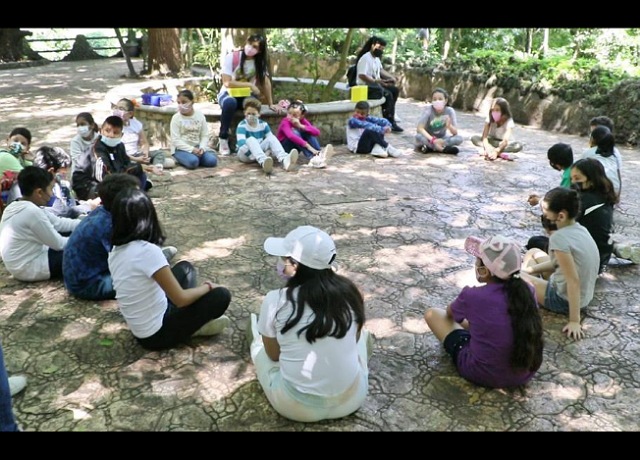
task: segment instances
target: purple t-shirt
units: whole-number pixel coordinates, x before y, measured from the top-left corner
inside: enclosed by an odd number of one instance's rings
[[[468,286],[464,287],[458,296],[451,304],[451,308],[455,322],[460,322],[467,318],[469,323],[470,341],[458,354],[457,363],[458,371],[462,377],[479,385],[494,388],[502,388],[516,386],[527,383],[535,373],[527,370],[514,370],[510,364],[510,357],[513,345],[511,318],[508,312],[508,300],[504,283],[490,283],[485,285],[472,287]],[[533,288],[531,294],[535,299]]]

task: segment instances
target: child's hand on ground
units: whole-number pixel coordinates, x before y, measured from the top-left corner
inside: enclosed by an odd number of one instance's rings
[[[539,204],[540,198],[540,196],[536,194],[530,194],[528,198],[528,204],[532,206],[537,206],[535,205]]]
[[[436,151],[441,152],[444,148],[446,146],[445,144],[445,140],[440,138],[436,139],[434,139],[433,144]]]
[[[579,322],[568,322],[561,331],[566,333],[568,338],[574,338],[575,340],[579,340],[585,336],[585,334]]]

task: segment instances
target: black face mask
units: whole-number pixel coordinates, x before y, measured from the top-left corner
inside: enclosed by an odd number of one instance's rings
[[[381,49],[376,49],[371,52],[374,57],[380,58],[382,56],[383,52]]]
[[[584,188],[584,184],[581,182],[576,182],[571,184],[571,188],[572,188],[578,192],[586,190]]]

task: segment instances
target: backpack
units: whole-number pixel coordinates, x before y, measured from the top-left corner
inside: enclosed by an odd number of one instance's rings
[[[349,87],[356,86],[357,84],[357,64],[352,64],[354,65],[349,66],[347,70],[346,77],[347,75],[347,83]]]

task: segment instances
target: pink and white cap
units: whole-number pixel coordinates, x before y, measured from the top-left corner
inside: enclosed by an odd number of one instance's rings
[[[522,263],[521,248],[515,241],[509,238],[498,235],[483,240],[474,236],[469,236],[465,241],[465,250],[471,254],[481,259],[490,272],[497,277],[504,280],[508,279],[515,273],[520,271]]]

